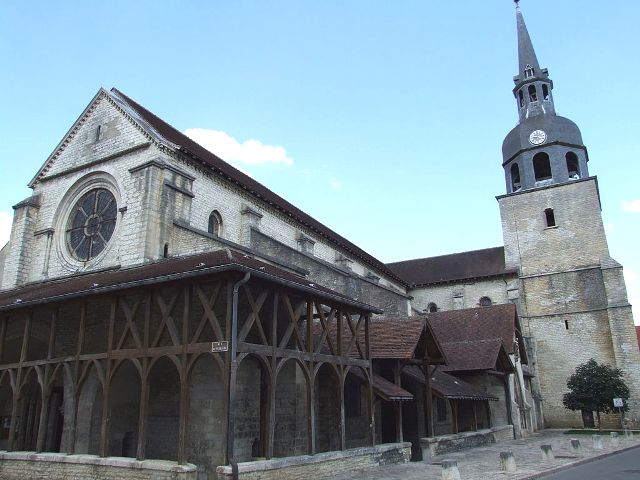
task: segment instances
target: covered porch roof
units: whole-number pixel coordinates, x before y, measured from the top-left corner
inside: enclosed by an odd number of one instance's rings
[[[110,293],[127,289],[171,282],[183,279],[192,279],[223,273],[251,273],[252,277],[274,283],[327,300],[357,312],[382,313],[378,308],[357,301],[340,293],[312,282],[303,277],[229,248],[190,256],[174,257],[130,268],[117,268],[74,275],[67,277],[40,282],[31,283],[16,289],[0,292],[0,311],[8,311],[47,303],[63,301]]]

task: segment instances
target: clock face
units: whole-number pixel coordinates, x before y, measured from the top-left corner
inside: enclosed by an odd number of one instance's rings
[[[542,130],[536,130],[532,132],[531,133],[529,137],[529,142],[533,145],[539,145],[545,142],[547,138],[547,137],[546,133]]]

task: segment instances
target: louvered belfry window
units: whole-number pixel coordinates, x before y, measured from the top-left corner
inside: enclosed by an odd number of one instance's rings
[[[112,193],[105,188],[96,188],[83,195],[73,208],[67,229],[67,241],[69,249],[74,258],[80,261],[86,262],[94,258],[103,251],[113,234],[117,218],[117,203]]]

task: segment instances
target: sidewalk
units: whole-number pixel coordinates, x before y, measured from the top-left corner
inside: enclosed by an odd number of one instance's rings
[[[521,480],[539,478],[544,474],[548,474],[635,447],[640,447],[640,435],[628,440],[621,434],[618,447],[612,447],[609,435],[604,435],[604,450],[594,450],[591,435],[565,435],[562,430],[544,430],[524,439],[513,440],[439,456],[429,462],[413,462],[408,464],[394,465],[359,471],[346,475],[331,476],[336,480],[353,480],[357,479],[378,480],[442,480],[440,461],[444,459],[457,460],[461,480]],[[512,450],[518,470],[512,474],[501,471],[499,452]],[[555,460],[543,461],[540,446],[544,444],[552,444]],[[572,452],[570,446],[571,437],[580,440],[582,451],[578,454]]]

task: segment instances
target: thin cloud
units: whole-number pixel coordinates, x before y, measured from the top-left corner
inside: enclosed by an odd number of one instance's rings
[[[268,145],[264,144],[258,140],[252,139],[241,142],[231,136],[223,131],[213,130],[198,128],[191,128],[184,131],[187,136],[205,148],[226,161],[233,164],[255,165],[278,164],[290,166],[295,162],[288,156],[285,148],[281,146]]]
[[[342,187],[342,183],[339,181],[335,179],[332,179],[330,182],[330,186],[335,189],[341,189]]]
[[[635,199],[637,200],[627,201],[623,201],[622,204],[622,210],[626,212],[639,213],[640,213],[640,199]]]
[[[9,241],[11,230],[12,222],[13,218],[11,214],[0,210],[0,249],[5,246],[5,244]]]

